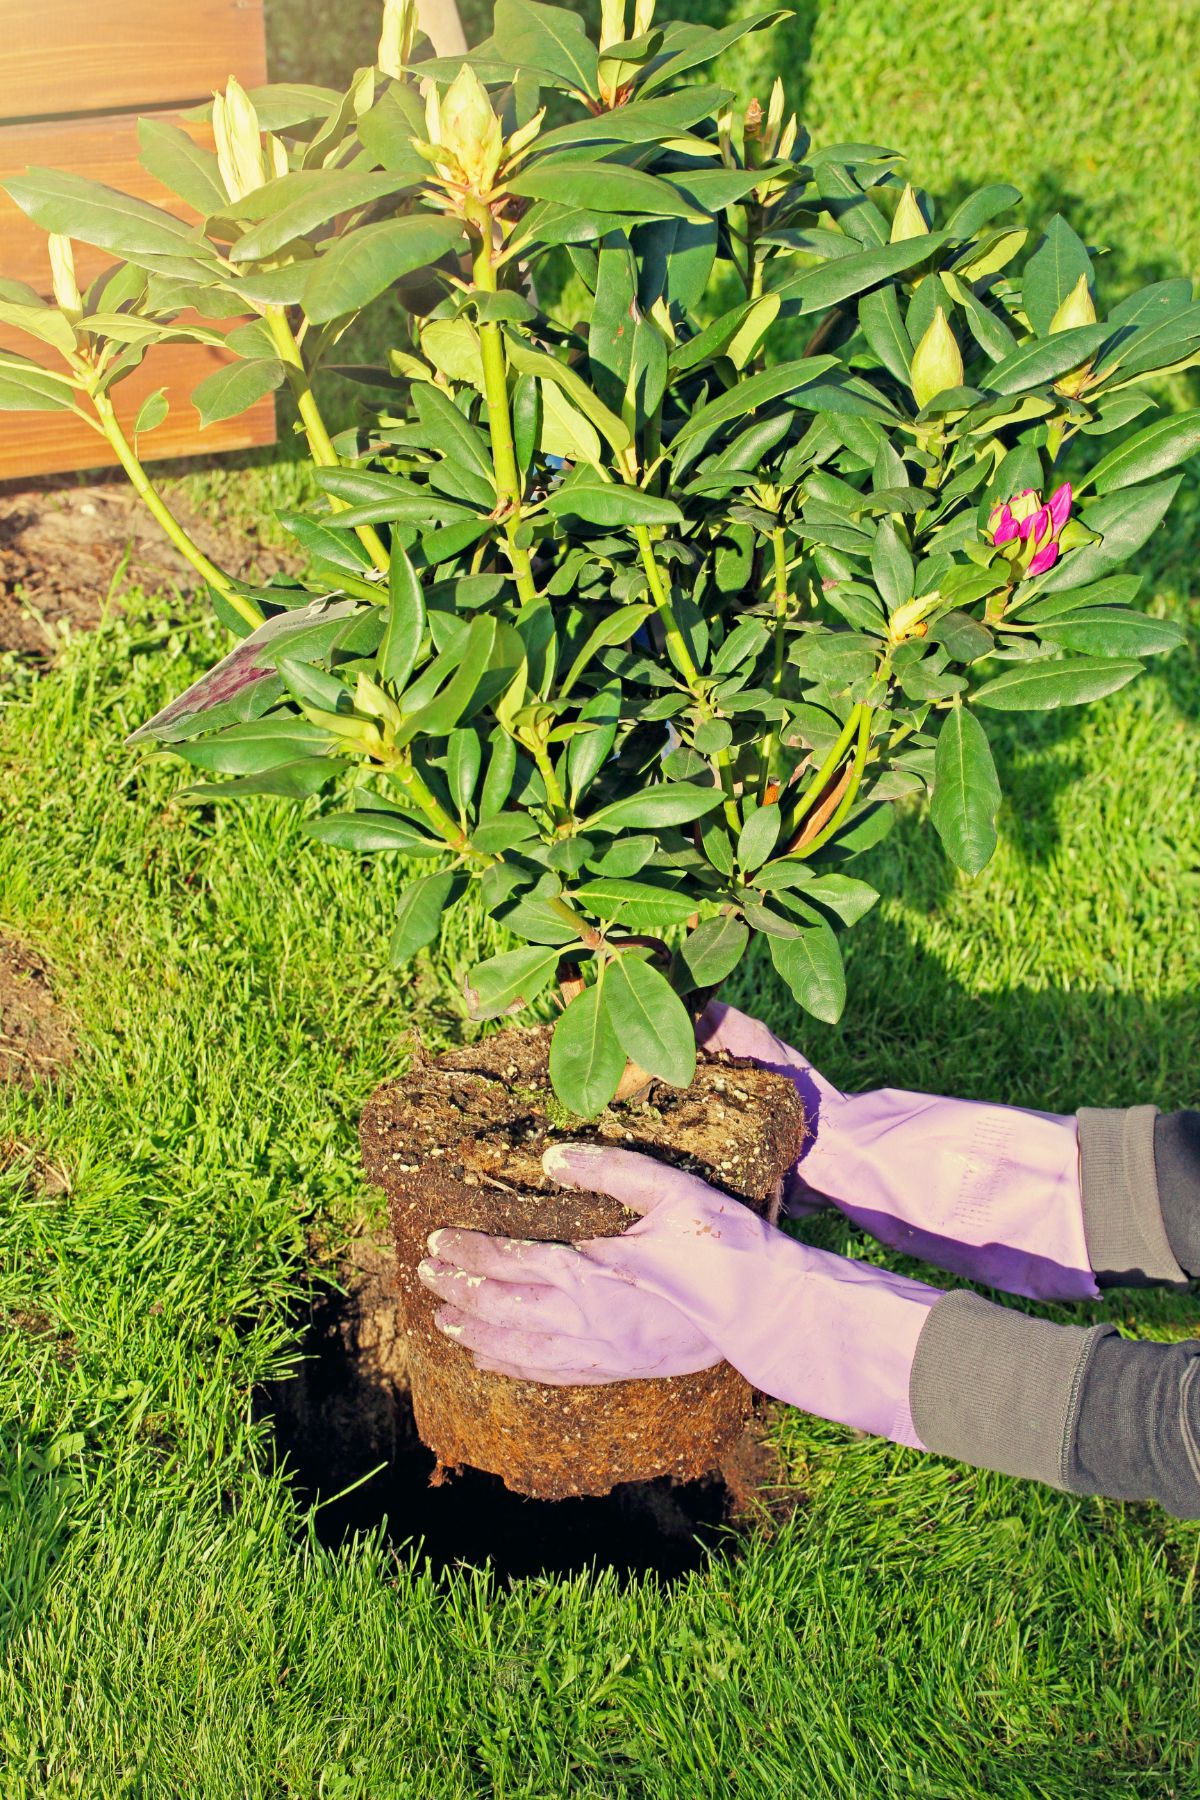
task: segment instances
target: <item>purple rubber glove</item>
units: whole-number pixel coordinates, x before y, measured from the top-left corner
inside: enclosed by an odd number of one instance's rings
[[[564,1185],[606,1194],[643,1216],[622,1235],[565,1245],[499,1238],[471,1230],[441,1229],[429,1237],[430,1257],[418,1268],[422,1282],[446,1303],[436,1315],[439,1328],[473,1354],[477,1368],[544,1383],[579,1385],[689,1373],[726,1359],[759,1390],[813,1414],[918,1447],[909,1407],[909,1378],[920,1331],[940,1294],[924,1284],[801,1244],[698,1178],[640,1154],[595,1145],[563,1145],[544,1153],[545,1172]]]
[[[697,1033],[705,1047],[743,1057],[791,1078],[805,1101],[810,1136],[784,1193],[788,1211],[804,1213],[806,1190],[826,1196],[857,1225],[883,1243],[956,1274],[1035,1299],[1093,1299],[1099,1292],[1089,1261],[1083,1222],[1077,1126],[1075,1118],[889,1089],[848,1096],[839,1092],[801,1055],[756,1020],[720,1003],[711,1003]]]

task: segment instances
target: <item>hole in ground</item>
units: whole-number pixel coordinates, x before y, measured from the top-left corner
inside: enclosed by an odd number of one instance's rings
[[[496,1576],[567,1575],[593,1567],[609,1567],[625,1578],[651,1572],[668,1582],[704,1565],[715,1549],[735,1546],[736,1531],[790,1512],[798,1496],[785,1490],[760,1433],[752,1426],[720,1474],[687,1485],[661,1480],[623,1484],[606,1497],[540,1501],[513,1494],[497,1476],[469,1468],[432,1487],[435,1459],[418,1438],[404,1378],[403,1342],[397,1323],[390,1249],[362,1240],[342,1274],[346,1293],[329,1292],[314,1305],[303,1343],[304,1359],[293,1378],[266,1385],[260,1396],[260,1413],[272,1421],[276,1449],[302,1502],[319,1504],[313,1520],[320,1541],[335,1548],[351,1533],[386,1524],[387,1539],[398,1547],[419,1538],[422,1554],[438,1573],[459,1565],[490,1566]]]

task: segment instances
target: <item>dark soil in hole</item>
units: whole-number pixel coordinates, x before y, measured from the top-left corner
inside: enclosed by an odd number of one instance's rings
[[[11,939],[0,937],[0,1082],[13,1082],[28,1089],[37,1077],[50,1079],[69,1064],[76,1050],[73,1035],[55,999],[48,973],[42,961],[27,947]]]
[[[530,1500],[510,1491],[498,1477],[469,1468],[438,1481],[436,1459],[417,1438],[407,1391],[403,1340],[397,1319],[394,1256],[389,1248],[363,1240],[342,1273],[347,1293],[326,1295],[314,1307],[303,1347],[307,1359],[294,1379],[270,1384],[260,1397],[260,1415],[272,1419],[276,1447],[303,1502],[324,1502],[314,1516],[317,1536],[335,1548],[352,1532],[374,1528],[385,1520],[389,1541],[398,1547],[420,1538],[420,1552],[439,1574],[458,1565],[489,1566],[495,1576],[513,1578],[611,1568],[624,1578],[651,1572],[668,1582],[704,1565],[714,1550],[735,1548],[738,1529],[770,1528],[792,1512],[801,1497],[785,1485],[757,1420],[734,1446],[720,1472],[702,1481],[675,1484],[666,1478],[622,1484],[605,1498]],[[379,1472],[340,1499],[334,1497],[381,1465]]]
[[[113,579],[127,558],[123,582],[155,589],[178,585],[194,590],[199,580],[190,564],[177,552],[122,477],[82,485],[69,479],[0,494],[0,650],[43,659],[54,654],[63,628],[86,629],[96,626]],[[262,579],[296,562],[263,543],[251,532],[231,535],[192,513],[172,494],[172,508],[201,548],[229,573]]]

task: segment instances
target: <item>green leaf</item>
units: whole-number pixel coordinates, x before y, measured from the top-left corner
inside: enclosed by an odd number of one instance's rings
[[[833,929],[816,914],[795,937],[768,936],[767,943],[772,962],[799,1004],[815,1017],[829,1023],[836,1023],[844,1008],[846,993],[845,977],[840,948]]]
[[[672,442],[672,449],[677,448],[698,433],[706,433],[779,397],[792,394],[835,366],[837,359],[830,356],[818,356],[785,362],[740,380],[730,389],[702,405],[681,425]]]
[[[604,403],[622,416],[646,418],[657,410],[664,392],[667,375],[667,342],[662,332],[638,304],[637,265],[628,241],[623,234],[613,234],[600,250],[597,262],[597,277],[588,333],[588,361],[593,381]]]
[[[398,815],[373,811],[339,813],[306,822],[305,828],[309,836],[327,845],[365,853],[396,850],[410,854],[445,854],[446,845],[441,841],[425,837]]]
[[[0,358],[0,411],[46,411],[71,410],[74,404],[73,390],[65,381],[55,378],[28,359],[6,351]]]
[[[913,559],[891,520],[886,517],[880,524],[871,547],[870,556],[872,571],[877,587],[890,609],[894,610],[913,597],[915,572]]]
[[[69,320],[54,307],[47,304],[29,288],[27,302],[23,293],[20,301],[0,297],[0,321],[51,346],[62,354],[72,355],[77,347],[76,332]],[[5,282],[5,287],[20,293],[23,284]]]
[[[640,169],[608,162],[578,162],[565,160],[534,164],[506,185],[513,194],[618,217],[626,215],[683,219],[695,223],[704,223],[704,215],[671,184]]]
[[[416,214],[381,221],[341,235],[312,265],[304,285],[302,303],[306,315],[315,322],[326,322],[363,308],[408,273],[434,263],[447,252],[462,247],[465,241],[461,222],[453,218],[428,214]]]
[[[412,146],[414,137],[424,138],[426,134],[424,111],[415,89],[399,83],[391,83],[375,104],[357,120],[357,134],[365,149],[386,171],[403,176],[406,181],[419,182],[428,175],[429,165]]]
[[[1019,203],[1021,195],[1019,190],[1007,183],[992,183],[968,195],[951,214],[945,225],[946,235],[951,238],[971,238],[1000,213]]]
[[[745,874],[761,867],[774,848],[778,839],[781,822],[780,808],[773,803],[760,807],[749,815],[740,832],[737,847],[737,865]]]
[[[600,621],[589,635],[559,687],[559,700],[565,699],[598,651],[611,645],[628,641],[654,610],[648,603],[635,603],[618,609]]]
[[[499,622],[493,617],[477,614],[472,620],[465,637],[460,658],[453,674],[436,696],[406,717],[395,738],[397,748],[402,748],[416,736],[438,736],[448,733],[467,712],[488,669],[496,646]]]
[[[689,823],[711,811],[723,798],[721,789],[682,782],[662,784],[617,800],[604,807],[586,821],[586,829],[614,833],[633,828],[670,826]]]
[[[981,378],[988,392],[1000,395],[1013,395],[1050,383],[1086,361],[1099,347],[1108,333],[1108,326],[1096,325],[1063,330],[1047,339],[1028,341],[995,365]]]
[[[503,57],[548,85],[576,90],[592,99],[599,99],[597,50],[586,34],[582,16],[566,8],[539,4],[534,0],[497,0],[493,24],[493,44],[502,51]]]
[[[674,502],[631,485],[580,479],[551,491],[545,509],[555,517],[577,517],[589,523],[609,528],[683,525],[685,516]]]
[[[1040,637],[1067,649],[1093,656],[1133,658],[1169,652],[1186,642],[1186,632],[1174,622],[1151,617],[1134,609],[1104,605],[1097,607],[1083,607],[1064,618],[1050,621],[1040,627]]]
[[[1002,797],[987,736],[978,720],[963,707],[957,705],[947,714],[938,736],[935,759],[934,784],[930,817],[948,855],[955,865],[974,876],[992,857],[997,840],[995,817]]]
[[[1006,711],[1045,711],[1097,700],[1121,688],[1143,671],[1141,662],[1102,658],[1073,657],[1065,660],[1048,660],[1017,664],[976,690],[972,697],[975,704]]]
[[[561,955],[560,948],[547,948],[541,945],[496,955],[472,967],[467,978],[468,1007],[472,1018],[480,1020],[518,1013],[532,1003],[544,989],[555,974]]]
[[[138,120],[139,162],[168,188],[183,199],[205,218],[225,211],[229,204],[215,155],[199,145],[180,127],[163,120],[143,117]]]
[[[407,684],[414,668],[426,625],[426,613],[421,585],[408,555],[399,543],[392,544],[389,572],[389,602],[387,626],[377,656],[376,670],[380,679],[390,683],[400,690]]]
[[[233,244],[229,252],[230,261],[240,263],[262,260],[315,230],[341,213],[368,205],[403,190],[409,184],[399,175],[350,169],[295,170],[270,182],[236,204],[237,217],[261,220]]]
[[[400,967],[436,938],[440,930],[444,912],[458,878],[454,870],[435,872],[410,882],[402,890],[389,947],[389,963],[393,970]]]
[[[681,1089],[689,1086],[695,1074],[696,1054],[694,1027],[689,1013],[664,976],[645,961],[625,955],[608,967],[602,999],[624,1053],[649,1073]]]
[[[215,265],[215,259],[196,238],[194,228],[158,208],[83,177],[35,167],[21,177],[10,178],[3,185],[20,209],[45,231],[61,234],[126,257],[137,255],[192,256],[204,253]]]
[[[595,984],[587,988],[570,1003],[555,1024],[549,1056],[549,1070],[554,1091],[567,1108],[584,1117],[596,1116],[613,1099],[625,1068],[626,1056],[604,1001],[605,976],[602,970]]]
[[[492,491],[492,501],[494,505],[494,477],[486,436],[470,423],[444,390],[432,383],[422,382],[413,386],[412,399],[426,436],[426,447],[438,450],[465,470],[486,479]]]
[[[192,391],[191,400],[199,414],[201,429],[217,421],[236,416],[246,411],[266,394],[278,388],[284,380],[286,372],[283,363],[277,359],[231,362],[203,379]]]
[[[548,353],[533,349],[509,333],[506,342],[509,365],[518,372],[533,375],[560,388],[618,452],[628,448],[633,439],[629,426],[601,402],[588,385],[574,370]]]
[[[151,432],[163,423],[168,416],[169,408],[165,390],[160,388],[145,397],[135,418],[134,429],[135,440],[141,435]]]
[[[641,881],[610,876],[602,876],[573,889],[571,898],[602,920],[616,919],[635,931],[654,930],[684,923],[696,909],[695,901],[689,895]]]
[[[452,800],[458,813],[465,816],[472,801],[482,765],[482,745],[478,734],[473,728],[465,727],[452,731],[447,744],[446,774]]]
[[[650,64],[641,84],[641,92],[649,93],[676,81],[682,73],[713,60],[746,35],[765,29],[791,16],[787,9],[764,12],[715,29],[691,22],[673,21],[666,27],[661,54]]]
[[[656,98],[635,100],[582,121],[562,126],[538,136],[536,147],[539,154],[575,145],[601,141],[610,141],[637,144],[654,142],[689,131],[697,123],[716,114],[734,95],[729,89],[712,86],[697,86]]]
[[[1085,274],[1091,282],[1091,262],[1085,245],[1061,215],[1056,214],[1049,223],[1040,244],[1025,266],[1023,286],[1024,309],[1038,337],[1045,337],[1059,306]]]
[[[1088,474],[1087,483],[1100,496],[1161,474],[1187,460],[1200,449],[1200,409],[1159,419],[1120,445],[1100,461]]]
[[[192,766],[227,775],[246,775],[311,757],[322,756],[332,743],[331,735],[320,727],[292,714],[284,714],[233,725],[206,737],[174,746],[174,751]]]
[[[749,931],[741,919],[730,913],[704,922],[685,939],[680,954],[697,988],[716,987],[728,977],[740,962],[749,940]]]
[[[782,283],[774,290],[793,313],[804,314],[825,310],[898,274],[903,273],[934,255],[946,244],[946,233],[938,232],[892,244],[883,245],[829,262]]]
[[[1093,581],[1140,550],[1163,519],[1183,477],[1177,476],[1151,486],[1119,489],[1083,509],[1082,521],[1090,530],[1100,534],[1100,541],[1085,545],[1063,558],[1042,582],[1042,593],[1063,592]]]
[[[859,305],[859,321],[869,345],[885,368],[902,383],[908,384],[913,346],[902,317],[895,288],[889,284],[866,296]]]

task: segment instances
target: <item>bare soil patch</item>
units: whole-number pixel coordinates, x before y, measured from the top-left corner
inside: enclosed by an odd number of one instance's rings
[[[55,997],[45,964],[32,950],[12,939],[0,936],[0,1081],[14,1082],[29,1089],[37,1079],[51,1079],[69,1065],[77,1049],[71,1028]]]
[[[177,552],[131,489],[116,479],[88,484],[62,483],[0,493],[0,650],[43,659],[55,653],[64,627],[79,630],[95,627],[115,577],[149,588],[196,587],[199,580],[190,564]],[[204,552],[234,575],[263,581],[296,562],[275,548],[264,545],[253,531],[231,534],[190,512],[173,497],[172,508]]]
[[[354,1245],[340,1270],[341,1288],[320,1293],[303,1323],[302,1360],[294,1377],[267,1385],[259,1397],[259,1413],[272,1424],[275,1448],[302,1503],[320,1503],[312,1523],[320,1540],[335,1548],[354,1532],[383,1528],[396,1548],[414,1544],[438,1574],[461,1566],[488,1567],[495,1577],[517,1578],[609,1567],[624,1579],[651,1573],[667,1584],[702,1566],[715,1554],[734,1554],[747,1532],[776,1529],[803,1501],[803,1495],[788,1484],[766,1436],[765,1414],[758,1410],[716,1471],[702,1480],[678,1482],[666,1477],[620,1484],[608,1496],[536,1501],[513,1493],[499,1477],[473,1468],[447,1475],[418,1438],[408,1386],[406,1342],[399,1314],[395,1251],[390,1244],[365,1238]]]

